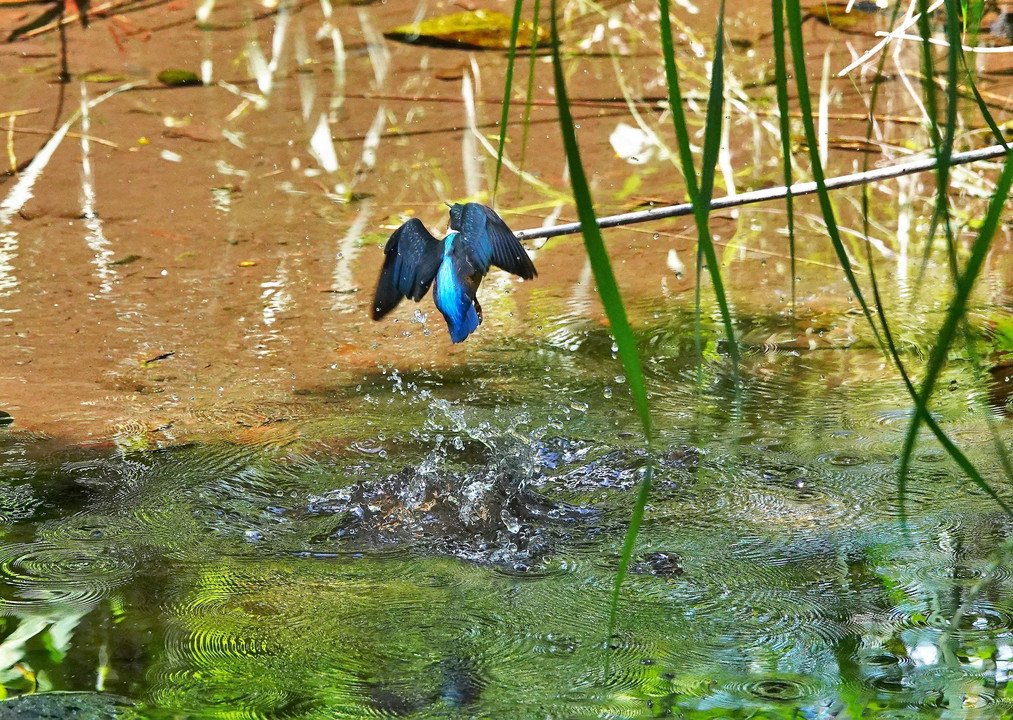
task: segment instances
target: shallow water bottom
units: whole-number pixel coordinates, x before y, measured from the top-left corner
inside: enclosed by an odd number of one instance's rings
[[[738,392],[722,360],[697,367],[668,332],[647,339],[660,441],[650,456],[637,438],[624,385],[607,345],[589,333],[579,353],[503,349],[496,361],[459,372],[377,373],[342,395],[316,398],[317,415],[295,405],[256,425],[244,416],[221,437],[160,448],[158,435],[122,436],[107,445],[69,447],[9,425],[2,439],[4,544],[0,550],[3,682],[10,696],[29,691],[77,691],[60,699],[123,697],[122,717],[458,717],[535,718],[950,716],[999,717],[1011,712],[1007,682],[1013,655],[1013,580],[1005,551],[1012,523],[982,491],[968,486],[930,442],[921,443],[903,499],[897,492],[896,460],[908,419],[899,385],[876,376],[878,354],[855,349],[815,353],[769,352],[746,355]],[[973,388],[939,402],[940,419],[988,473],[991,442]],[[611,597],[631,508],[650,465],[653,488],[611,629]]]

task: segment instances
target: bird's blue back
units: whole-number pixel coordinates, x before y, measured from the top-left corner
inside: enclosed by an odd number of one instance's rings
[[[448,234],[444,242],[444,258],[438,270],[434,286],[434,302],[447,322],[452,341],[456,343],[465,340],[480,324],[480,319],[473,301],[473,291],[465,284],[473,269],[467,265],[469,260],[474,266],[479,266],[480,257],[473,258],[470,246],[466,248],[459,247],[455,250],[454,243],[459,237],[459,233]],[[463,257],[459,251],[465,249]],[[488,261],[484,267],[488,268]]]

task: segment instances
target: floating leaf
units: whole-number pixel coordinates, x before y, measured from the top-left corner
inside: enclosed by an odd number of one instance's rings
[[[129,264],[141,259],[141,255],[131,254],[116,260],[110,263],[111,266],[121,266]]]
[[[494,49],[509,49],[512,19],[506,14],[488,10],[476,10],[456,13],[416,23],[397,27],[385,33],[387,38],[410,43]],[[531,47],[535,28],[531,22],[521,21],[517,47]],[[547,41],[548,35],[543,27],[537,27],[537,45]]]
[[[104,73],[100,71],[95,71],[82,74],[79,78],[81,81],[92,83],[116,83],[125,81],[128,77],[123,74],[118,74]]]
[[[157,79],[164,84],[171,87],[193,86],[202,85],[200,78],[196,74],[191,71],[178,69],[169,69],[163,71],[158,74]]]
[[[177,353],[174,351],[169,351],[158,355],[148,359],[141,362],[141,367],[146,367],[154,363],[173,357]]]
[[[855,32],[870,32],[874,29],[868,25],[869,18],[879,12],[880,8],[873,2],[855,2],[850,4],[846,2],[819,2],[805,9],[806,17],[811,17],[822,23],[839,30]]]

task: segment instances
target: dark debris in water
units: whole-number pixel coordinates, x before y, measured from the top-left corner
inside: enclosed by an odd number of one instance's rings
[[[684,572],[680,557],[670,552],[653,552],[640,557],[630,564],[629,571],[635,574],[646,574],[658,577],[677,577]]]
[[[454,555],[471,561],[491,563],[522,571],[547,559],[558,541],[599,531],[600,511],[555,501],[525,486],[522,474],[504,467],[468,477],[450,473],[424,473],[414,468],[406,468],[399,473],[332,492],[311,502],[302,517],[333,515],[336,521],[332,529],[315,537],[317,543],[338,543],[345,549],[375,548],[393,544],[410,546],[437,553]]]

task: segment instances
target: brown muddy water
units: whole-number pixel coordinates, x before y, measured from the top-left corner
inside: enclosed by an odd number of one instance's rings
[[[604,233],[642,352],[658,435],[654,485],[613,631],[607,617],[620,548],[647,457],[579,236],[526,241],[539,277],[527,282],[493,271],[481,288],[485,322],[468,341],[454,346],[429,297],[374,323],[367,315],[387,236],[410,216],[441,234],[448,222],[446,202],[491,202],[506,52],[403,42],[383,34],[413,21],[473,9],[471,3],[172,2],[121,3],[66,31],[68,83],[61,83],[61,35],[45,27],[0,47],[0,130],[5,174],[0,187],[0,499],[0,684],[0,717],[284,718],[1007,717],[1012,711],[1013,575],[1007,553],[1011,520],[925,437],[918,447],[907,494],[897,495],[896,466],[912,404],[898,376],[877,349],[841,273],[813,200],[798,200],[796,304],[782,203],[715,214],[712,224],[744,352],[738,390],[722,344],[720,322],[705,272],[700,354],[694,340],[695,228],[679,219]],[[561,5],[568,89],[599,214],[685,199],[675,163],[654,4]],[[823,102],[828,176],[860,170],[867,147],[873,166],[904,160],[929,145],[916,92],[917,47],[890,48],[872,145],[864,144],[872,68],[832,77],[876,42],[887,16],[865,12],[854,26],[805,21],[811,88]],[[1003,497],[1009,496],[996,446],[1008,444],[1009,231],[1002,227],[971,307],[979,354],[955,349],[932,409]],[[947,259],[934,255],[917,283],[936,185],[927,174],[876,185],[870,211],[873,254],[894,331],[916,377],[946,308]],[[768,15],[747,2],[728,5],[727,132],[717,194],[780,184],[780,165]],[[521,53],[496,207],[516,231],[574,220],[547,55],[535,52],[530,116],[524,108],[529,56]],[[680,3],[674,10],[689,114],[700,123],[716,8]],[[954,225],[961,250],[972,240],[998,169],[988,164],[953,170]],[[1009,115],[1009,57],[995,51],[974,56],[980,87],[1000,123]],[[864,265],[859,190],[833,195],[850,252]],[[970,102],[961,112],[960,149],[989,142]],[[0,28],[5,36],[46,9],[0,3]],[[157,79],[166,69],[196,72],[205,85],[173,87]],[[808,178],[805,147],[796,145],[799,175]]]

